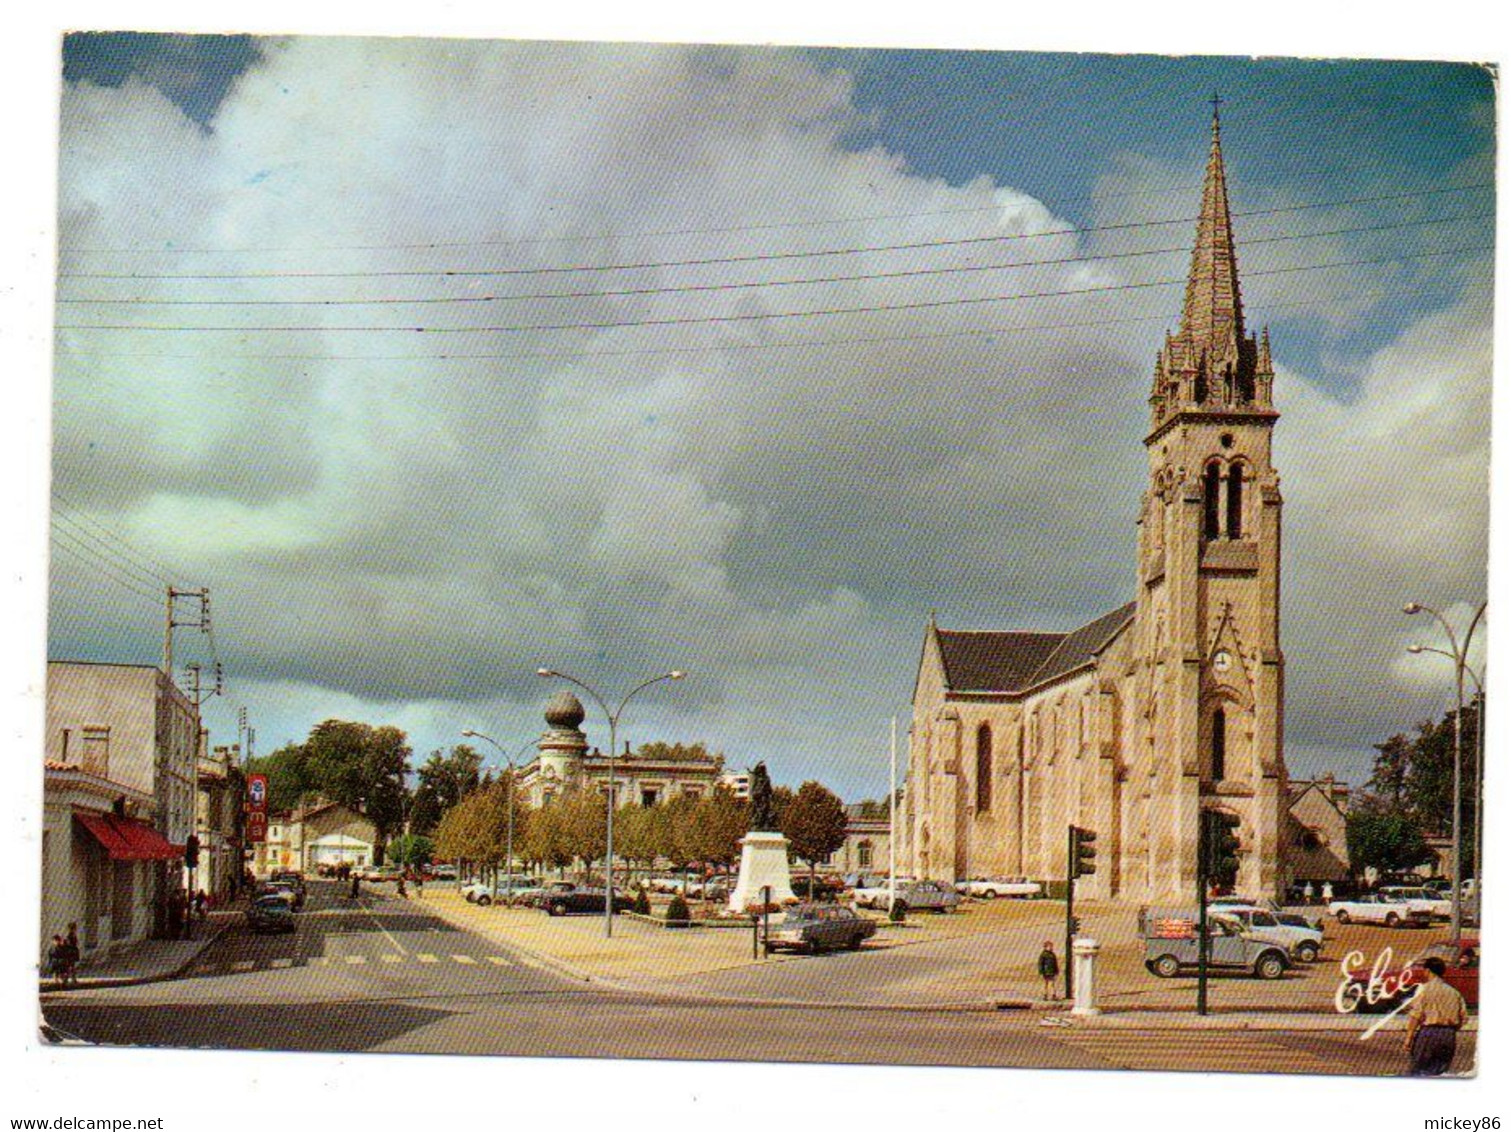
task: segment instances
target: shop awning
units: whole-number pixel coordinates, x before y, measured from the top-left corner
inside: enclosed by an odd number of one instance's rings
[[[75,814],[76,818],[106,851],[111,859],[129,861],[169,860],[183,857],[183,847],[173,845],[155,830],[141,822],[110,814]]]

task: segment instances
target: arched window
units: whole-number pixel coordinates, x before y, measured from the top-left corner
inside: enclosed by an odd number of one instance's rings
[[[1233,539],[1243,538],[1243,466],[1235,461],[1230,467],[1228,475],[1227,508],[1226,523],[1228,538]]]
[[[1199,403],[1204,403],[1208,397],[1208,381],[1204,370],[1199,372],[1194,381],[1194,400]]]
[[[978,728],[976,751],[976,808],[978,813],[990,812],[992,796],[992,779],[993,767],[992,736],[989,724],[984,723]]]
[[[1220,534],[1220,491],[1221,469],[1215,461],[1207,466],[1204,473],[1204,492],[1203,496],[1204,516],[1204,537],[1209,540],[1218,538]]]
[[[1211,776],[1214,781],[1222,781],[1225,777],[1225,765],[1227,732],[1225,711],[1220,708],[1213,713],[1211,725]]]

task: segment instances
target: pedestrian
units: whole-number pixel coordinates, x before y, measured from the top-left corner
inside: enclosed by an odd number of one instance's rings
[[[423,899],[424,883],[424,873],[423,868],[417,868],[414,873],[414,881],[415,895],[417,899]]]
[[[1426,981],[1419,985],[1407,1009],[1406,1049],[1410,1058],[1410,1076],[1438,1076],[1446,1072],[1454,1060],[1457,1034],[1467,1020],[1467,1011],[1462,995],[1441,978],[1446,971],[1446,963],[1438,956],[1429,956],[1420,964],[1427,974]]]
[[[54,934],[48,953],[47,972],[52,978],[54,988],[61,988],[66,985],[68,976],[67,965],[67,945],[63,935]]]
[[[193,903],[193,913],[195,918],[201,921],[205,920],[206,916],[207,895],[203,889],[196,891],[192,899]]]
[[[1330,881],[1324,881],[1321,890],[1322,900],[1324,904],[1331,904],[1334,898],[1334,893],[1332,885]]]
[[[403,874],[401,872],[396,880],[396,893],[400,898],[408,899],[408,894]]]
[[[1314,903],[1315,895],[1315,890],[1312,882],[1308,880],[1303,887],[1303,900],[1306,905],[1310,905]]]
[[[1059,962],[1051,941],[1045,940],[1038,961],[1038,971],[1044,983],[1043,998],[1047,1001],[1053,1001],[1058,999],[1055,984],[1060,972]]]
[[[350,891],[350,898],[354,900],[358,899],[360,895],[360,887],[361,879],[360,875],[354,872],[351,876]]]
[[[69,922],[65,939],[65,957],[67,961],[66,982],[77,985],[78,980],[77,968],[81,958],[81,950],[78,933],[78,926],[76,922]]]

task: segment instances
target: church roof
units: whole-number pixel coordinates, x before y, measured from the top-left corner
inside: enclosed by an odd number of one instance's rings
[[[1016,693],[1057,678],[1083,667],[1133,618],[1137,602],[1131,602],[1069,633],[1006,631],[937,631],[946,687],[953,691]]]
[[[1221,144],[1220,123],[1214,106],[1210,152],[1179,333],[1197,353],[1204,350],[1215,359],[1227,355],[1232,345],[1244,339],[1243,313],[1237,262]]]

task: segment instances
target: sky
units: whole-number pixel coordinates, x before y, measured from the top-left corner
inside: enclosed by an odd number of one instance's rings
[[[1131,599],[1149,379],[1161,334],[1175,324],[1217,91],[1249,324],[1271,327],[1285,523],[1282,640],[1287,660],[1286,748],[1291,774],[1367,778],[1372,745],[1451,703],[1451,665],[1404,648],[1442,642],[1400,606],[1424,601],[1462,626],[1486,590],[1494,115],[1491,76],[1469,65],[423,40],[73,35],[63,49],[49,656],[151,663],[161,657],[163,584],[211,588],[214,636],[178,631],[180,661],[223,661],[226,693],[204,705],[214,742],[231,742],[244,706],[266,753],[332,716],[405,727],[420,757],[474,727],[515,750],[540,731],[548,665],[617,694],[670,667],[690,675],[635,699],[619,731],[628,740],[705,741],[737,767],[765,760],[778,783],[817,777],[851,800],[886,791],[888,718],[906,719],[924,626],[1068,630]]]

